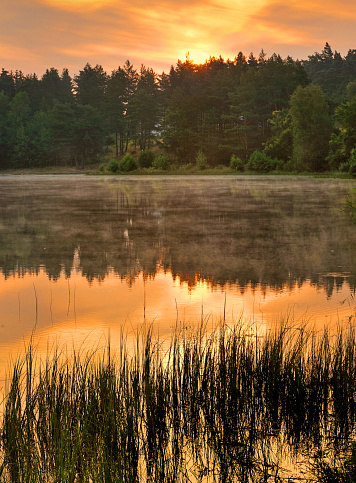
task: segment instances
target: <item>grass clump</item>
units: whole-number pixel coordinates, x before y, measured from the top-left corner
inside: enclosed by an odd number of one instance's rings
[[[238,325],[232,329],[223,324],[215,334],[206,334],[202,331],[190,337],[177,333],[165,352],[158,341],[153,341],[151,333],[130,352],[123,341],[118,352],[114,354],[109,346],[102,352],[75,353],[71,355],[56,350],[44,361],[38,361],[32,348],[14,365],[5,404],[1,430],[1,481],[142,482],[216,481],[221,482],[283,481],[287,471],[280,462],[287,447],[291,454],[303,452],[319,455],[323,447],[336,453],[346,449],[356,428],[356,341],[354,329],[341,330],[332,338],[327,330],[320,334],[301,328],[281,327],[262,336]],[[312,461],[320,482],[327,468],[323,459],[316,456]],[[344,465],[350,473],[354,459],[353,452]]]

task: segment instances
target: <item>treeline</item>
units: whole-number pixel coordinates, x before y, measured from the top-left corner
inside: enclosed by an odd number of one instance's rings
[[[157,75],[152,69],[142,66],[138,72],[129,61],[109,74],[100,65],[92,66],[88,64],[72,78],[66,68],[60,74],[56,68],[48,69],[40,80],[35,74],[25,75],[20,71],[12,72],[2,69],[0,76],[0,168],[21,168],[55,165],[73,165],[80,167],[88,160],[98,160],[112,145],[116,158],[133,149],[148,151],[156,140],[176,164],[199,163],[214,166],[231,164],[236,170],[246,168],[262,171],[274,169],[318,171],[332,169],[356,172],[356,50],[350,50],[344,58],[326,44],[322,52],[311,55],[307,61],[297,61],[274,54],[268,58],[263,51],[256,57],[251,53],[248,58],[240,51],[233,61],[212,57],[203,64],[195,64],[187,57],[184,62],[179,60],[168,74]]]

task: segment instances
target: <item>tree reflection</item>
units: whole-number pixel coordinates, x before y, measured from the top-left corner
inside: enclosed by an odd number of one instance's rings
[[[349,182],[257,177],[195,178],[102,178],[98,179],[71,177],[6,177],[1,179],[0,236],[0,266],[5,277],[37,272],[42,268],[52,280],[58,279],[63,272],[70,278],[74,266],[88,281],[103,281],[111,271],[132,284],[140,273],[153,278],[159,269],[167,270],[193,288],[201,280],[217,287],[236,283],[242,292],[245,287],[263,287],[278,290],[300,286],[307,281],[324,290],[329,297],[346,282],[353,291],[356,286],[356,247],[354,227],[351,220],[340,209],[349,188]]]

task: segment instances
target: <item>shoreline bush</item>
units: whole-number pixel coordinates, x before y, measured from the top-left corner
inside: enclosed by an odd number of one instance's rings
[[[152,164],[153,168],[159,170],[167,170],[170,168],[171,164],[169,156],[166,154],[160,154],[154,158],[154,160]]]
[[[208,163],[207,158],[203,151],[201,150],[198,151],[196,158],[196,165],[199,170],[203,170],[208,168]]]
[[[138,158],[138,165],[142,168],[149,168],[152,166],[155,159],[155,156],[153,152],[149,150],[145,150],[147,151],[141,151],[141,152]]]
[[[234,170],[237,171],[243,172],[245,168],[244,161],[243,163],[242,159],[235,155],[232,155],[231,158],[229,167]]]
[[[117,160],[116,159],[112,159],[109,163],[108,168],[109,171],[115,173],[119,171],[119,164]]]
[[[137,163],[131,155],[127,153],[121,160],[119,164],[119,171],[122,172],[128,172],[133,171],[138,169],[138,165]]]
[[[266,155],[267,154],[257,150],[252,153],[246,166],[247,169],[258,172],[265,173],[276,170],[276,169],[280,168],[283,163]]]

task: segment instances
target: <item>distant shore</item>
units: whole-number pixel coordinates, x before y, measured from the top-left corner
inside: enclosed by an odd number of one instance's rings
[[[101,164],[90,164],[81,169],[69,166],[55,166],[0,170],[0,176],[15,175],[89,175],[123,177],[128,176],[159,176],[182,175],[200,176],[219,175],[254,176],[266,176],[271,177],[278,176],[298,176],[312,178],[328,178],[345,179],[349,180],[355,178],[348,174],[337,171],[327,172],[317,172],[313,173],[309,172],[276,172],[262,173],[246,171],[242,172],[238,172],[227,167],[211,168],[200,170],[195,167],[187,168],[183,165],[176,169],[165,170],[147,169],[141,169],[124,173],[112,173],[108,171],[103,172],[99,169]]]

